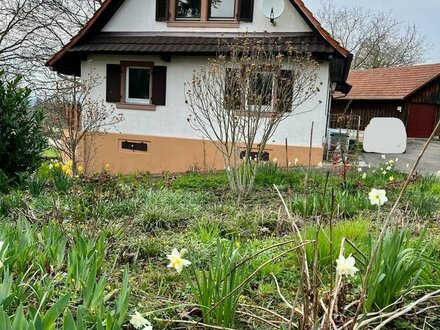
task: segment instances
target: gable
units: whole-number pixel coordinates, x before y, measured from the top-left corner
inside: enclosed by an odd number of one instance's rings
[[[254,0],[254,6],[252,22],[242,22],[236,27],[220,27],[224,23],[217,21],[211,22],[213,27],[198,27],[195,22],[190,28],[190,32],[265,32],[312,32],[311,28],[293,5],[286,1],[284,13],[276,20],[276,26],[272,25],[267,17],[263,15],[261,8],[263,0]],[[155,2],[154,0],[147,1],[143,0],[125,0],[117,12],[111,18],[102,30],[104,32],[141,32],[164,31],[182,31],[182,27],[160,21],[156,21]]]
[[[246,32],[270,32],[271,36],[285,38],[295,38],[298,45],[309,45],[313,49],[309,49],[318,59],[330,62],[330,80],[337,83],[336,89],[345,93],[351,88],[346,82],[351,62],[352,55],[325,31],[313,15],[305,6],[302,0],[285,0],[285,10],[281,16],[275,20],[276,25],[272,25],[268,18],[264,17],[260,9],[263,0],[237,0],[237,8],[241,8],[244,4],[253,5],[246,10],[247,17],[242,17],[243,12],[237,12],[235,17],[227,21],[173,21],[163,22],[164,17],[156,17],[156,1],[177,1],[173,0],[105,0],[101,7],[77,35],[45,64],[60,73],[80,76],[80,64],[90,53],[97,52],[103,53],[108,52],[123,54],[154,54],[163,56],[178,55],[180,51],[172,47],[153,47],[150,38],[139,45],[137,40],[131,39],[123,33],[132,33],[131,37],[142,37],[147,34],[158,39],[173,37],[177,38],[190,37],[195,40],[206,34],[218,38],[227,33],[233,37],[233,32],[237,33]],[[120,33],[116,37],[123,41],[115,47],[113,42],[109,44],[105,41],[109,33]],[[215,51],[200,46],[202,50],[194,51],[190,54],[205,55],[215,55]],[[177,40],[176,44],[192,46],[188,40]],[[133,44],[140,48],[133,52]],[[158,6],[163,9],[168,6]],[[92,47],[98,45],[99,49]]]

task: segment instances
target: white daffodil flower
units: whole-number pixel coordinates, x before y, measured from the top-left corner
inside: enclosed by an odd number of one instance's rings
[[[388,201],[385,190],[377,189],[373,188],[370,192],[368,196],[368,197],[370,201],[371,205],[376,205],[381,206]]]
[[[339,276],[349,276],[347,275],[353,276],[359,269],[354,266],[355,265],[355,261],[354,257],[350,254],[346,259],[343,255],[340,255],[338,259],[336,261],[337,267],[336,265],[336,270]]]
[[[153,330],[153,328],[150,322],[142,316],[139,312],[135,311],[135,313],[130,316],[130,322],[136,329],[149,330]]]
[[[179,274],[182,270],[184,266],[188,266],[191,265],[191,261],[182,258],[183,254],[187,251],[183,248],[180,253],[176,248],[174,248],[171,254],[166,256],[170,261],[169,265],[166,267],[171,268],[175,268]]]

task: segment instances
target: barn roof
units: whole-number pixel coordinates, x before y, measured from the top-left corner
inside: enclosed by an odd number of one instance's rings
[[[382,68],[350,71],[347,82],[352,86],[351,91],[344,97],[340,94],[334,97],[350,100],[401,100],[405,99],[435,79],[440,76],[440,63],[434,64],[417,65],[404,67],[386,68]]]

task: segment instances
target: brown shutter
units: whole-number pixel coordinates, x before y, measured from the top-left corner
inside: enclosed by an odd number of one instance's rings
[[[241,73],[236,69],[227,68],[226,71],[224,91],[224,107],[229,110],[233,109],[238,110],[241,108],[241,92],[239,84],[240,80],[239,74]]]
[[[241,21],[246,22],[251,22],[253,21],[254,1],[255,0],[239,0],[239,15],[238,19]]]
[[[156,0],[156,21],[167,21],[168,19],[168,0]]]
[[[165,105],[166,101],[166,83],[167,67],[165,66],[154,66],[153,70],[152,93],[152,103],[155,105]]]
[[[116,64],[107,64],[106,85],[106,101],[114,103],[120,102],[121,98],[121,66]]]
[[[277,95],[277,103],[279,103],[279,111],[288,112],[292,111],[293,101],[293,84],[290,80],[294,79],[293,75],[291,70],[281,70],[279,79],[278,84],[278,91],[282,91],[282,95]]]

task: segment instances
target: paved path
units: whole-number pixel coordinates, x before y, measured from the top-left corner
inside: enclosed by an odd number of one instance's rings
[[[399,158],[398,162],[396,163],[396,167],[404,171],[409,171],[414,163],[427,139],[408,139],[407,144],[407,151],[403,154],[385,154],[387,160]],[[436,174],[440,169],[440,140],[435,140],[430,143],[416,170],[419,172]],[[374,167],[385,161],[381,158],[382,154],[368,153],[363,152],[359,155],[360,163],[364,162]],[[405,166],[409,164],[408,168]]]

